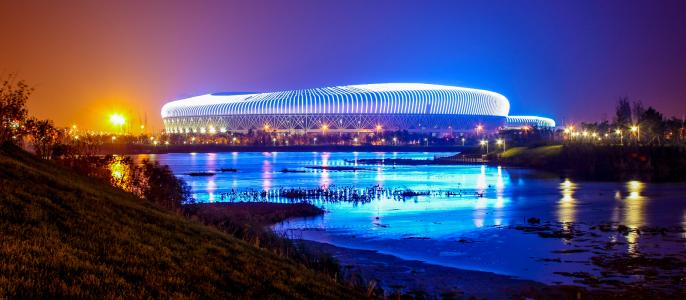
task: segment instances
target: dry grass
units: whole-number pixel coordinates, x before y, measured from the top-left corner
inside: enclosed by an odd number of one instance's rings
[[[113,187],[82,176],[49,162],[42,161],[15,148],[2,147],[0,154],[0,297],[19,298],[149,298],[262,298],[266,297],[305,298],[355,298],[354,292],[296,263],[255,247],[219,231],[187,220],[178,215],[167,212]]]

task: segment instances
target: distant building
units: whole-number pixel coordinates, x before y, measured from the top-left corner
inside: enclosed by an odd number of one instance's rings
[[[508,128],[520,129],[526,127],[551,128],[553,128],[557,125],[553,119],[549,118],[534,116],[507,116],[505,127]]]
[[[492,131],[507,125],[510,106],[508,99],[502,95],[490,91],[441,85],[414,83],[387,83],[381,84],[352,85],[265,93],[221,93],[204,95],[170,102],[163,106],[161,111],[166,133],[191,133],[210,134],[224,132],[246,132],[250,130],[263,130],[273,132],[308,133],[315,132],[367,132],[404,130],[429,133],[473,131],[477,128],[484,131]]]

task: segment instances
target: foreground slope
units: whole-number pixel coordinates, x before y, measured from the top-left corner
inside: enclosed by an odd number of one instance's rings
[[[24,298],[51,297],[99,297],[104,295],[127,298],[157,297],[230,298],[237,297],[350,298],[349,290],[293,262],[247,244],[223,233],[167,212],[108,185],[76,174],[50,162],[42,161],[16,148],[2,147],[0,151],[0,299],[6,296]]]

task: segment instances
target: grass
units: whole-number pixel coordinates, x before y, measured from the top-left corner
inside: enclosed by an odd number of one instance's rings
[[[553,145],[533,147],[515,147],[507,150],[497,159],[497,163],[506,165],[541,169],[558,173],[563,176],[567,176],[589,180],[640,180],[664,182],[686,181],[686,148],[675,146],[641,146],[629,145],[625,146],[611,145],[570,144],[566,145]]]
[[[503,158],[513,158],[517,157],[530,159],[537,158],[539,159],[559,155],[562,149],[562,145],[551,145],[547,146],[542,146],[533,148],[521,147],[515,147],[508,149],[500,155]]]
[[[37,158],[16,148],[2,147],[0,153],[0,298],[261,298],[269,297],[286,298],[357,298],[359,294],[297,263],[246,243],[219,231],[158,208],[125,192],[93,179],[81,176],[65,168]]]

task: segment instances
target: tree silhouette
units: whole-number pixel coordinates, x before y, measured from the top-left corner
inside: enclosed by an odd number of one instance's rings
[[[23,81],[16,81],[15,76],[10,75],[0,83],[0,144],[8,142],[16,144],[19,141],[24,128],[22,127],[27,115],[26,102],[32,91],[32,89]]]

